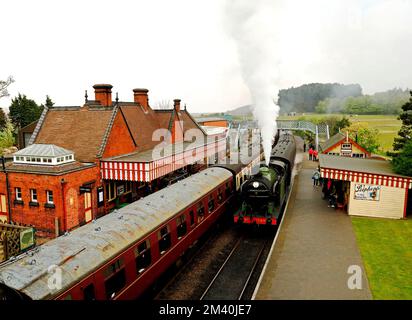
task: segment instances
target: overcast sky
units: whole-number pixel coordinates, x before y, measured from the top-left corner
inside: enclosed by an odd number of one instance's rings
[[[89,99],[93,98],[92,84],[111,83],[122,101],[131,101],[133,87],[149,88],[150,102],[181,98],[191,112],[206,112],[225,111],[251,102],[250,93],[242,74],[242,63],[253,63],[253,59],[239,62],[239,38],[232,36],[236,29],[236,22],[250,17],[228,17],[236,14],[230,3],[222,0],[195,1],[191,0],[147,1],[130,0],[109,1],[103,0],[63,1],[41,0],[2,0],[0,4],[0,80],[12,75],[16,81],[10,88],[11,97],[20,92],[41,103],[47,94],[59,105],[81,105],[84,100],[84,89],[89,91]],[[252,21],[248,26],[261,42],[266,57],[274,57],[268,65],[277,67],[267,74],[275,79],[274,90],[311,82],[329,82],[360,83],[366,93],[398,87],[412,87],[412,74],[410,64],[412,55],[411,0],[257,0],[253,1],[266,15],[264,25]],[[9,106],[10,99],[1,99],[0,106]]]

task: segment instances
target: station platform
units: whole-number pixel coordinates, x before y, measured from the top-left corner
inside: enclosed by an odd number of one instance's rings
[[[357,300],[372,299],[364,267],[357,244],[350,217],[343,211],[329,208],[327,201],[322,199],[321,186],[315,187],[311,178],[318,163],[307,160],[307,154],[299,153],[304,160],[300,163],[286,211],[274,246],[253,298],[257,300],[298,299],[316,299]],[[362,271],[362,289],[349,289],[348,282],[353,273],[348,273],[349,266],[359,266]]]

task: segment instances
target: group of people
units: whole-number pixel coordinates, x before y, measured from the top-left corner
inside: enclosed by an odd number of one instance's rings
[[[342,206],[345,207],[347,203],[347,197],[345,189],[341,182],[333,181],[330,179],[322,179],[320,171],[320,165],[312,172],[313,187],[322,186],[322,192],[324,197],[328,202],[328,207],[335,208]],[[312,144],[308,150],[309,156],[309,160],[313,161],[317,161],[318,157],[318,152]],[[306,143],[304,148],[306,151]]]
[[[311,147],[308,152],[309,152],[309,160],[316,161],[318,160],[318,151],[315,149]]]
[[[338,189],[332,181],[331,179],[326,180],[321,178],[319,167],[312,173],[313,186],[322,186],[322,190],[324,197],[324,199],[327,199],[328,203],[328,207],[335,208],[336,208],[338,204],[338,200],[340,203],[344,203],[344,199],[338,199],[342,197],[339,196],[343,196],[343,192],[338,192]]]
[[[317,161],[318,159],[318,152],[315,147],[311,142],[309,145],[309,151],[308,149],[309,156],[309,160],[313,161]],[[306,143],[305,141],[304,144],[304,152],[306,152],[306,147],[307,149]]]

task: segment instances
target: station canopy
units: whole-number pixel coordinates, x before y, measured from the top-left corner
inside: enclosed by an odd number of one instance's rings
[[[382,160],[358,158],[344,157],[331,155],[321,154],[319,158],[321,173],[322,178],[354,182],[400,188],[407,189],[405,188],[412,189],[412,177],[409,177],[397,174],[393,171],[390,163],[386,160]]]

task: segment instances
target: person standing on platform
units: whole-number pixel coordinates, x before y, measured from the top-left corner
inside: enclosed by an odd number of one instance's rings
[[[309,150],[309,160],[312,160],[313,156],[313,153],[314,149],[313,151],[312,146]]]
[[[313,181],[313,186],[318,186],[319,184],[320,172],[317,170],[316,169],[313,173],[312,177]]]
[[[306,144],[305,140],[303,146],[304,152],[306,152]]]
[[[315,149],[313,152],[313,161],[317,161],[318,153],[317,149],[316,151]]]

